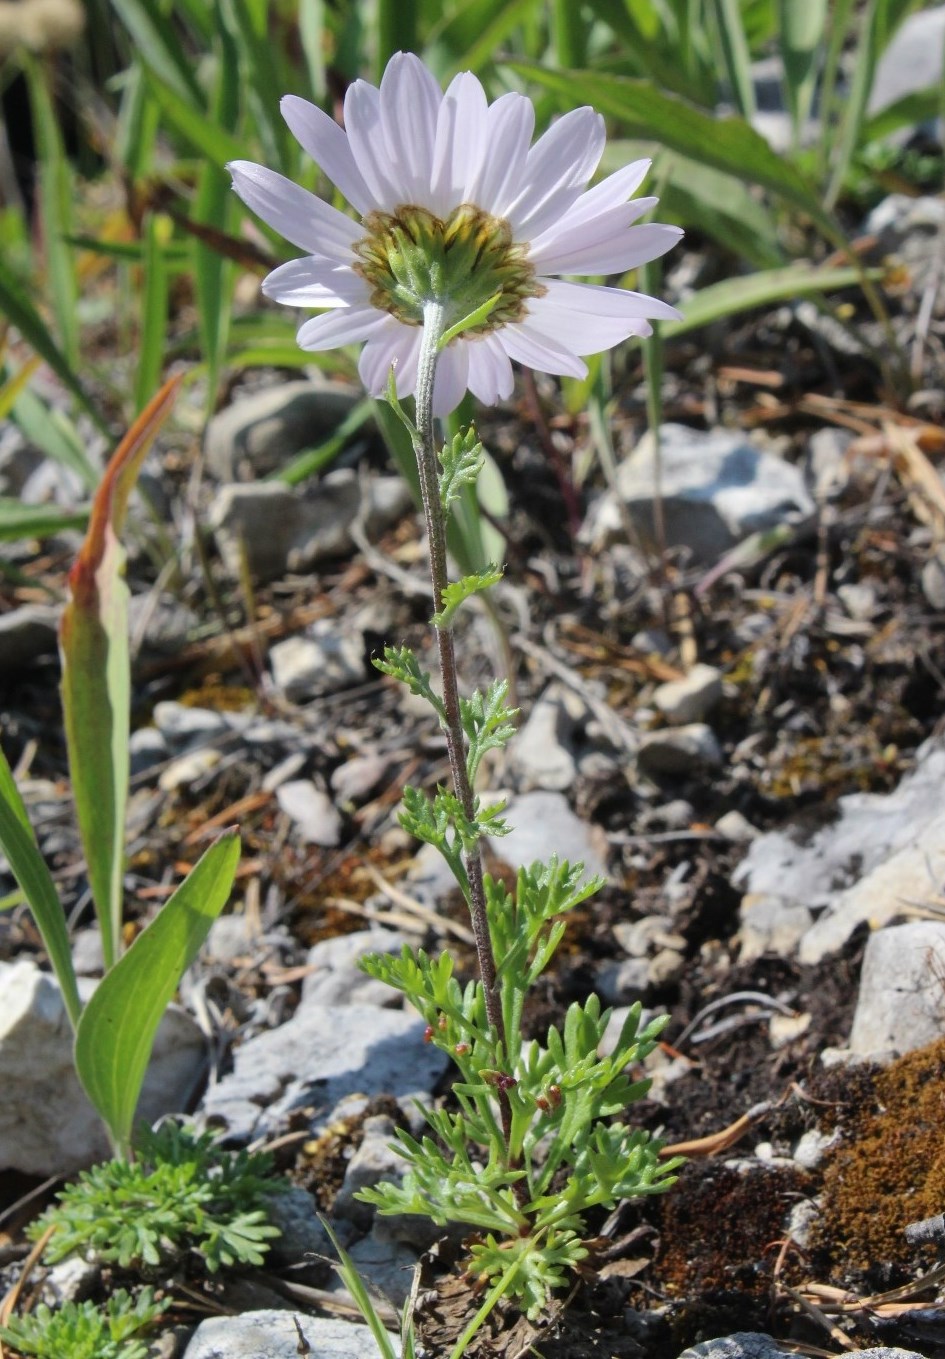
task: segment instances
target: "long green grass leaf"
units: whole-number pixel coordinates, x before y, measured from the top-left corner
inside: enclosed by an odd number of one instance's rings
[[[586,71],[556,72],[528,63],[512,62],[512,68],[530,80],[558,94],[566,108],[586,102],[619,121],[622,135],[659,141],[666,148],[733,175],[744,182],[757,184],[810,217],[831,240],[838,240],[839,228],[831,216],[824,210],[816,192],[797,169],[771,149],[765,139],[740,117],[717,117],[657,88],[652,82]]]
[[[160,381],[165,354],[168,318],[169,291],[167,262],[165,257],[162,229],[166,220],[156,213],[149,213],[144,226],[144,286],[141,298],[141,310],[139,331],[138,364],[135,386],[135,413],[141,412],[156,391]]]
[[[86,858],[90,886],[101,932],[106,969],[114,966],[119,953],[123,898],[125,812],[128,793],[130,676],[128,628],[128,588],[124,580],[125,555],[121,539],[128,500],[146,454],[172,408],[181,378],[170,380],[139,417],[113,455],[94,500],[88,532],[69,579],[71,595],[61,622],[62,695],[65,730],[77,817]]]
[[[74,371],[79,363],[78,288],[74,251],[65,238],[72,229],[74,203],[76,198],[71,167],[65,153],[60,127],[49,88],[48,69],[34,57],[24,53],[22,60],[27,81],[38,163],[38,190],[48,291],[58,328],[59,339],[64,356]]]
[[[683,319],[662,323],[661,334],[668,339],[731,316],[779,301],[817,295],[862,285],[862,272],[852,267],[818,268],[805,263],[724,280],[701,290],[682,304]],[[880,270],[871,270],[868,276],[876,280],[882,276]]]
[[[75,1067],[88,1097],[109,1128],[117,1152],[126,1154],[130,1146],[134,1115],[158,1027],[187,967],[194,960],[211,926],[227,902],[238,865],[240,849],[237,831],[227,831],[211,846],[118,963],[110,969],[84,1009],[76,1034]]]
[[[714,13],[719,46],[735,107],[744,118],[750,119],[756,110],[749,49],[742,23],[740,6],[737,0],[709,0]],[[805,6],[811,0],[803,0]]]
[[[193,60],[188,57],[171,21],[164,12],[164,6],[156,4],[153,0],[112,0],[115,10],[128,31],[135,51],[169,88],[196,110],[203,107],[204,99],[194,71]]]
[[[80,402],[99,428],[107,432],[105,422],[66,356],[51,335],[47,325],[0,258],[0,312],[16,327],[23,339],[47,364]]]
[[[0,497],[0,542],[20,541],[25,539],[42,538],[64,531],[84,528],[88,519],[88,509],[67,511],[48,505],[28,505],[16,498]]]
[[[81,437],[69,417],[61,410],[49,406],[28,387],[20,393],[13,406],[12,417],[29,441],[47,456],[74,472],[88,490],[94,490],[100,476],[89,458]]]
[[[202,158],[220,166],[231,160],[245,158],[245,144],[209,119],[202,110],[195,109],[171,87],[161,80],[157,72],[145,66],[149,88],[170,128]]]
[[[81,1006],[72,959],[65,917],[53,880],[39,850],[21,797],[5,755],[0,746],[0,846],[10,865],[12,873],[28,902],[62,991],[64,1003],[73,1029],[78,1024]]]
[[[784,68],[784,82],[793,125],[795,146],[800,144],[801,132],[810,114],[817,74],[818,59],[823,50],[827,17],[827,0],[805,0],[801,5],[794,0],[778,0],[781,52]]]

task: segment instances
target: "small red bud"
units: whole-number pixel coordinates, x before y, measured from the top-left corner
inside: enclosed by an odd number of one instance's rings
[[[536,1099],[536,1104],[539,1109],[546,1113],[550,1112],[551,1106],[548,1100],[543,1095],[539,1095]]]
[[[424,1030],[423,1037],[424,1044],[432,1041],[434,1034],[434,1030],[431,1025],[427,1025]]]
[[[448,1021],[445,1014],[441,1014],[438,1018],[437,1022],[437,1026],[440,1032],[445,1032],[448,1026]]]
[[[500,1074],[496,1083],[500,1090],[507,1091],[517,1085],[517,1079],[509,1075]]]
[[[459,1056],[467,1054],[470,1050],[470,1045],[466,1042],[460,1042],[454,1045],[454,1053]]]
[[[562,1098],[562,1092],[560,1086],[552,1084],[547,1089],[547,1097],[552,1107],[556,1108],[560,1105]]]

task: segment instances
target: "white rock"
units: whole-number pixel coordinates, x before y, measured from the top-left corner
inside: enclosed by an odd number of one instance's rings
[[[564,796],[558,792],[536,790],[514,798],[509,804],[506,817],[512,829],[509,835],[491,840],[490,844],[497,857],[514,869],[530,865],[537,860],[546,861],[555,853],[560,860],[583,864],[585,878],[597,875],[607,876],[605,843],[601,834],[574,814]]]
[[[235,1049],[233,1070],[206,1093],[202,1108],[209,1125],[223,1125],[239,1142],[284,1129],[291,1110],[310,1109],[312,1130],[323,1125],[341,1099],[350,1094],[391,1094],[396,1098],[429,1093],[448,1065],[448,1057],[433,1045],[423,1042],[424,1022],[407,1012],[360,1004],[348,1006],[324,1005],[304,998],[292,1018],[275,1029],[260,1034]]]
[[[330,782],[333,793],[342,804],[364,802],[378,787],[390,768],[390,761],[386,756],[375,754],[353,756],[333,771]]]
[[[574,782],[578,770],[571,743],[576,719],[573,696],[568,696],[560,685],[550,685],[534,704],[526,722],[516,733],[507,747],[508,766],[520,790],[541,789],[565,792]],[[583,714],[583,704],[577,701],[578,716]]]
[[[701,663],[693,666],[683,678],[661,684],[653,694],[653,702],[670,724],[678,726],[702,721],[722,698],[722,673],[716,667]]]
[[[805,932],[796,951],[802,963],[815,963],[842,948],[860,923],[868,922],[874,929],[882,928],[902,912],[904,903],[925,900],[937,894],[945,877],[945,805],[941,796],[945,778],[945,744],[930,740],[920,749],[916,767],[891,794],[853,794],[839,799],[836,819],[807,836],[790,829],[765,834],[754,841],[733,875],[733,883],[751,896],[779,898],[785,908],[804,908],[816,916]]]
[[[290,780],[280,785],[276,791],[276,797],[280,808],[292,821],[303,841],[325,847],[333,847],[340,843],[342,832],[342,819],[329,795],[310,780]]]
[[[355,1196],[361,1190],[373,1187],[381,1181],[401,1182],[408,1165],[394,1147],[396,1127],[392,1119],[384,1114],[365,1119],[362,1129],[363,1135],[362,1141],[348,1163],[342,1185],[335,1198],[332,1209],[333,1215],[345,1218],[366,1230],[376,1216],[374,1207],[358,1200]]]
[[[945,553],[940,549],[924,563],[921,574],[921,585],[924,596],[928,604],[934,609],[940,612],[945,610]]]
[[[757,838],[760,833],[757,828],[753,826],[743,814],[734,809],[719,817],[715,822],[714,829],[732,843],[747,843]]]
[[[221,762],[222,755],[219,750],[209,747],[187,751],[163,767],[158,779],[158,785],[162,792],[171,792],[181,788],[189,788],[199,779],[208,774]]]
[[[722,753],[712,729],[704,723],[692,723],[686,725],[649,732],[642,737],[637,754],[638,765],[645,774],[679,776],[707,767],[719,767],[722,762]]]
[[[399,1311],[410,1292],[419,1251],[402,1244],[391,1232],[391,1223],[407,1219],[388,1219],[377,1217],[370,1233],[349,1248],[349,1253],[360,1275],[368,1281]],[[427,1232],[427,1248],[443,1233],[442,1229],[434,1234]]]
[[[188,706],[172,700],[167,700],[156,703],[153,713],[154,723],[167,745],[178,751],[192,749],[224,735],[228,729],[227,722],[221,713],[205,708]]]
[[[740,963],[752,962],[763,956],[793,957],[802,939],[813,923],[814,915],[804,904],[769,893],[750,893],[743,896],[740,905],[740,926],[738,934]]]
[[[297,1359],[300,1352],[308,1352],[316,1359],[377,1359],[378,1347],[368,1326],[331,1318],[304,1316],[286,1310],[248,1312],[235,1316],[213,1317],[201,1322],[184,1353],[183,1359]],[[399,1339],[391,1334],[391,1343],[396,1353],[400,1351]],[[300,1331],[309,1348],[300,1350]]]
[[[930,7],[924,6],[921,11],[906,18],[896,31],[878,60],[868,103],[868,114],[876,113],[905,96],[941,82],[943,69],[943,42],[945,38],[945,6]],[[901,140],[906,140],[909,130],[904,128]]]
[[[794,1148],[793,1159],[802,1169],[813,1170],[821,1163],[825,1154],[842,1136],[839,1128],[828,1134],[814,1127],[803,1134]]]
[[[699,1343],[687,1349],[679,1355],[679,1359],[788,1359],[789,1352],[782,1349],[772,1337],[762,1333],[736,1333],[729,1336],[713,1339]],[[185,1359],[190,1359],[189,1352]]]
[[[132,733],[129,740],[130,769],[132,776],[141,773],[168,758],[169,749],[161,733],[154,727],[143,727]]]
[[[291,699],[307,699],[353,686],[364,681],[365,675],[363,635],[359,631],[337,620],[323,619],[313,625],[307,633],[290,637],[270,648],[270,661],[275,685]]]
[[[915,921],[879,930],[870,936],[865,951],[849,1046],[856,1055],[891,1050],[901,1053],[912,1051],[942,1036],[942,978],[945,973],[945,924],[934,921]]]
[[[621,961],[603,962],[596,968],[593,989],[605,1004],[625,1006],[630,1005],[643,998],[650,983],[650,963],[644,958],[629,958]]]
[[[319,942],[309,950],[306,961],[309,971],[303,981],[303,998],[324,1005],[370,1004],[393,1009],[401,1004],[401,994],[382,982],[371,977],[359,968],[358,961],[369,953],[399,953],[408,940],[407,935],[377,926]]]
[[[813,514],[814,506],[799,469],[771,453],[760,451],[740,434],[720,428],[706,433],[672,423],[660,427],[661,484],[666,540],[670,546],[687,546],[698,561],[712,562],[748,534]],[[654,537],[653,514],[656,478],[653,439],[646,434],[619,469],[618,487],[633,519],[644,533]],[[582,535],[600,548],[621,531],[619,509],[608,493],[597,502]]]
[[[57,981],[30,961],[0,964],[0,1086],[5,1092],[0,1108],[0,1167],[41,1176],[67,1174],[110,1155],[107,1138],[99,1118],[80,1087],[72,1065],[72,1034]],[[193,1021],[177,1007],[171,1007],[160,1025],[138,1112],[139,1119],[151,1123],[161,1115],[185,1109],[205,1065],[205,1039]],[[80,979],[80,993],[86,1000],[96,987],[90,979]]]

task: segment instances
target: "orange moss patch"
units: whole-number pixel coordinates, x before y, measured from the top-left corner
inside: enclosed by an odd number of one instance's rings
[[[945,1038],[896,1061],[872,1079],[872,1096],[849,1108],[845,1124],[847,1136],[830,1156],[825,1170],[822,1214],[815,1235],[815,1247],[825,1250],[835,1264],[865,1269],[884,1264],[914,1264],[918,1252],[905,1241],[904,1230],[909,1223],[941,1213],[945,1203]]]

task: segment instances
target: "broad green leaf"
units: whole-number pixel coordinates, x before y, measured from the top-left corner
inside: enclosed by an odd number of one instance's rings
[[[53,338],[45,322],[4,263],[0,255],[0,311],[16,328],[25,342],[43,359],[81,403],[101,430],[106,430],[105,422],[61,349]]]
[[[67,746],[78,822],[86,858],[90,886],[101,931],[106,969],[114,966],[119,952],[122,911],[125,816],[129,770],[130,667],[127,616],[129,592],[124,580],[125,553],[120,540],[128,501],[144,458],[172,408],[181,379],[169,380],[138,418],[113,455],[93,502],[87,536],[69,576],[71,596],[61,622],[62,699]]]
[[[718,117],[659,89],[651,82],[588,71],[556,72],[527,63],[513,62],[510,67],[526,78],[558,94],[567,108],[585,102],[619,121],[622,135],[658,140],[663,146],[770,191],[781,201],[803,211],[833,242],[842,238],[838,225],[821,205],[818,195],[798,170],[773,150],[762,136],[740,117]]]
[[[865,121],[861,128],[861,144],[866,145],[873,141],[884,139],[904,127],[914,127],[935,117],[940,112],[942,103],[942,89],[936,85],[925,89],[912,92],[888,105]]]
[[[49,457],[75,473],[90,492],[97,484],[100,475],[90,461],[81,437],[70,418],[60,409],[48,406],[28,387],[16,399],[12,414],[15,422],[33,445]]]
[[[39,850],[21,797],[5,755],[0,746],[0,847],[8,861],[13,875],[26,898],[61,988],[66,1010],[73,1028],[78,1024],[81,1009],[65,917],[53,880]]]
[[[805,263],[728,279],[703,289],[682,304],[683,319],[661,323],[660,332],[663,337],[669,339],[726,317],[776,302],[859,286],[862,281],[862,272],[851,267],[817,268]],[[870,270],[866,276],[875,279],[882,277],[882,270]]]
[[[241,853],[237,831],[229,830],[209,848],[153,920],[106,975],[82,1013],[75,1041],[75,1067],[88,1097],[109,1128],[117,1152],[125,1155],[130,1144],[135,1110],[160,1021],[179,984],[182,974],[195,958],[212,924],[228,900]]]
[[[88,510],[84,509],[68,512],[46,504],[29,505],[14,497],[0,497],[0,542],[18,541],[29,538],[43,538],[67,529],[83,529],[88,521]]]

